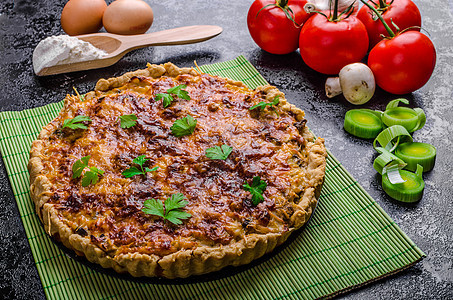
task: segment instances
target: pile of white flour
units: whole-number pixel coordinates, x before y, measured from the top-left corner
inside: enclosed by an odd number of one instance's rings
[[[39,42],[33,53],[33,65],[34,71],[37,75],[43,68],[53,66],[97,59],[107,55],[108,53],[95,47],[91,44],[74,37],[66,35],[61,35],[57,36],[51,36]]]

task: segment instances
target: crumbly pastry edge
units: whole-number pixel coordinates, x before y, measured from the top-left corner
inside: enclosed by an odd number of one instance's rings
[[[56,239],[62,242],[64,246],[75,251],[79,255],[85,256],[90,262],[99,264],[105,268],[111,268],[120,273],[129,273],[135,277],[146,276],[150,277],[161,276],[168,278],[183,278],[193,275],[198,275],[216,271],[230,265],[236,266],[247,264],[269,252],[285,241],[293,231],[299,229],[307,222],[315,207],[320,194],[324,178],[327,152],[322,138],[315,138],[305,125],[302,134],[303,138],[307,141],[308,162],[309,186],[303,193],[298,204],[298,208],[291,217],[292,227],[286,232],[282,234],[270,233],[261,235],[255,234],[246,235],[239,241],[225,246],[209,247],[203,246],[189,250],[181,250],[161,258],[156,255],[133,253],[120,254],[112,258],[91,242],[90,238],[75,233],[59,218],[57,210],[48,202],[51,196],[51,184],[43,173],[42,151],[46,140],[57,127],[56,122],[50,122],[41,132],[37,139],[32,144],[28,166],[30,177],[30,194],[35,206],[36,211],[44,226],[45,232]],[[146,76],[156,78],[164,76],[176,77],[181,74],[197,75],[198,71],[192,68],[179,68],[171,63],[160,65],[154,65],[148,64],[146,69],[126,73],[118,77],[106,79],[100,79],[97,83],[94,91],[88,93],[85,97],[93,97],[97,91],[103,91],[122,86],[135,76]],[[277,94],[281,97],[279,105],[284,110],[293,112],[298,122],[304,118],[304,112],[300,109],[286,101],[283,93],[273,86],[268,85],[256,88],[262,92],[268,101],[272,101]],[[63,111],[69,107],[74,98],[68,95],[65,99]],[[230,85],[245,86],[242,82],[226,79]]]

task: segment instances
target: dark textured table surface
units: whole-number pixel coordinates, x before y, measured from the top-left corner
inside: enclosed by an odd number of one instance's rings
[[[339,297],[349,299],[453,299],[453,175],[452,135],[453,105],[453,1],[429,0],[415,1],[422,13],[423,27],[429,34],[437,49],[437,64],[431,79],[423,88],[407,96],[413,107],[421,107],[427,114],[426,126],[414,134],[414,140],[430,143],[437,147],[438,154],[435,169],[424,175],[426,187],[423,199],[415,205],[403,205],[392,200],[382,191],[379,178],[371,165],[375,155],[371,142],[352,137],[343,130],[343,119],[345,112],[353,107],[340,96],[330,101],[324,94],[323,88],[326,77],[311,70],[304,64],[298,52],[282,56],[271,55],[261,50],[255,45],[248,32],[246,22],[246,13],[252,1],[204,1],[198,0],[186,1],[172,0],[160,2],[148,0],[154,11],[155,20],[150,32],[186,25],[210,24],[223,26],[224,31],[221,35],[209,41],[193,45],[148,48],[135,51],[127,55],[116,65],[103,69],[42,78],[36,77],[32,69],[32,51],[39,41],[47,36],[63,34],[59,22],[60,15],[65,1],[48,1],[0,0],[0,110],[21,110],[59,101],[76,86],[80,92],[92,91],[97,78],[117,76],[126,71],[144,68],[147,62],[160,64],[171,61],[180,66],[193,66],[194,59],[200,65],[229,60],[242,54],[253,64],[269,83],[282,90],[290,101],[305,110],[309,126],[316,134],[325,138],[327,147],[402,229],[428,256],[422,262],[399,273],[348,293]],[[0,296],[9,299],[45,299],[44,294],[3,163],[0,159]],[[396,97],[378,89],[372,100],[363,107],[383,110],[388,101]]]

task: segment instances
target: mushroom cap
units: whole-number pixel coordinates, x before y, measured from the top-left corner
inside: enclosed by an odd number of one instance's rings
[[[344,96],[350,103],[358,105],[363,104],[367,102],[371,99],[374,94],[376,85],[374,76],[370,68],[366,65],[362,63],[354,63],[345,66],[339,71],[340,85]]]

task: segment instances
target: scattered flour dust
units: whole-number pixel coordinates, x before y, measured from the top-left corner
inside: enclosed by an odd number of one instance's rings
[[[33,53],[33,65],[34,71],[37,75],[43,68],[58,65],[86,61],[100,58],[107,55],[106,52],[95,47],[91,44],[74,37],[66,35],[61,35],[57,36],[51,36],[44,39],[39,42]]]

